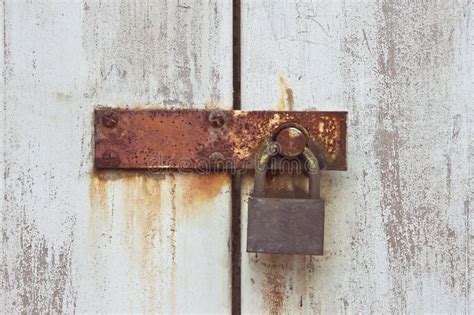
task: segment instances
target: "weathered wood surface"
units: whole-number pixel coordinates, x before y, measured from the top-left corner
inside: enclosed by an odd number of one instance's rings
[[[218,107],[230,109],[232,105],[232,23],[231,1],[156,1],[144,2],[92,1],[81,2],[35,1],[8,1],[2,3],[2,74],[1,144],[2,266],[1,313],[66,312],[227,312],[230,308],[230,182],[227,175],[160,174],[124,172],[93,172],[92,138],[93,110],[96,105],[142,107],[190,108]]]
[[[92,112],[95,105],[183,107],[218,106],[231,109],[231,10],[229,1],[129,2],[8,2],[0,3],[2,15],[0,64],[3,70],[0,145],[0,186],[2,266],[1,312],[153,312],[228,312],[230,308],[230,204],[228,176],[144,174],[121,172],[92,172]],[[242,109],[309,109],[349,111],[349,172],[324,172],[322,196],[326,201],[326,252],[324,257],[246,255],[244,238],[242,245],[242,309],[243,313],[428,312],[460,313],[472,311],[472,221],[470,217],[472,189],[472,56],[471,4],[467,1],[372,2],[366,1],[242,1]],[[242,236],[246,231],[246,198],[251,188],[251,176],[245,176]],[[301,188],[299,178],[286,188]],[[282,188],[275,178],[270,189]]]
[[[256,255],[245,253],[247,197],[252,186],[250,176],[245,178],[242,218],[242,313],[249,313],[465,313],[473,310],[471,289],[472,269],[472,227],[471,212],[472,184],[471,147],[473,119],[472,70],[472,35],[471,4],[467,1],[264,1],[242,0],[242,109],[345,110],[349,111],[348,138],[348,172],[322,172],[322,196],[326,201],[325,255],[321,257]],[[293,185],[278,184],[274,178],[269,188],[299,188],[300,179]]]

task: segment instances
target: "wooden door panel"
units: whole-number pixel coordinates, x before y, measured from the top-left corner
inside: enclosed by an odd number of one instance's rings
[[[469,171],[469,124],[473,124],[469,94],[469,8],[456,1],[403,3],[359,1],[259,1],[243,0],[242,8],[242,109],[319,110],[348,110],[348,172],[325,171],[322,176],[322,196],[326,201],[325,254],[321,257],[246,254],[247,197],[252,187],[252,179],[247,175],[243,188],[242,217],[242,313],[396,313],[401,312],[424,313],[460,313],[469,311],[470,258],[469,252],[471,245]],[[304,186],[304,179],[283,182],[273,178],[269,185],[271,189],[299,189]]]
[[[226,175],[196,175],[192,174],[114,171],[98,172],[93,169],[92,133],[94,108],[99,105],[134,108],[195,108],[216,107],[232,109],[231,2],[227,1],[198,2],[190,1],[111,2],[107,1],[61,2],[15,2],[3,2],[3,46],[4,100],[2,108],[4,141],[1,146],[3,151],[5,199],[2,209],[2,259],[5,270],[2,293],[5,312],[186,312],[228,312],[230,308],[231,261],[229,245],[230,233],[230,178]]]

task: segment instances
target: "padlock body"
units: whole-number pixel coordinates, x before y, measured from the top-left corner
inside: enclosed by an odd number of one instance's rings
[[[323,255],[324,230],[324,201],[320,199],[300,199],[278,198],[267,198],[250,196],[248,209],[247,252],[285,254]]]

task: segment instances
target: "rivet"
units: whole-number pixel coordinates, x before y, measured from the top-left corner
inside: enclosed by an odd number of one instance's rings
[[[115,112],[111,110],[109,110],[105,112],[101,118],[101,120],[103,125],[108,128],[112,128],[116,126],[118,122],[119,118],[118,114]]]
[[[101,160],[101,164],[106,167],[117,167],[119,164],[119,159],[118,154],[114,151],[106,151],[102,156]]]
[[[213,128],[218,128],[222,127],[225,123],[225,115],[223,111],[215,110],[217,111],[211,111],[208,117],[209,122]]]

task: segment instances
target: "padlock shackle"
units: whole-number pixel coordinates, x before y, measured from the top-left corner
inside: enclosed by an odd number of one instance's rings
[[[279,152],[277,143],[272,141],[266,141],[261,146],[256,156],[257,156],[255,171],[254,190],[253,195],[256,197],[265,197],[265,176],[268,163],[271,157]],[[308,173],[309,181],[309,198],[314,199],[320,199],[320,169],[318,160],[313,152],[306,146],[302,154],[305,161],[305,165]]]
[[[306,162],[306,168],[308,172],[309,180],[309,195],[311,199],[320,199],[320,171],[319,162],[314,153],[306,146],[303,152],[303,156]]]
[[[257,157],[255,170],[254,195],[257,196],[264,196],[265,175],[267,170],[267,166],[269,161],[271,157],[277,153],[279,147],[277,143],[272,141],[265,141],[260,147],[257,153],[256,157]]]

